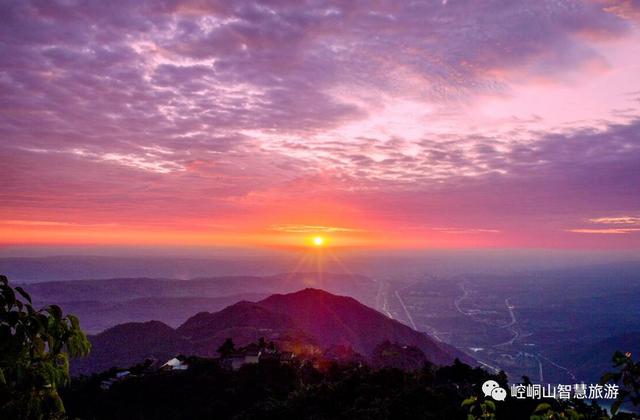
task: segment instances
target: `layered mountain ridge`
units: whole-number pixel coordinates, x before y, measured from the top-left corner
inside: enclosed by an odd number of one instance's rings
[[[149,358],[163,360],[180,353],[208,357],[217,357],[217,349],[226,338],[232,338],[237,345],[244,345],[262,338],[273,341],[281,347],[300,353],[319,353],[337,346],[347,347],[367,358],[371,357],[376,346],[385,341],[414,346],[423,351],[429,361],[438,364],[449,364],[456,358],[473,363],[471,358],[455,349],[384,315],[352,298],[332,294],[322,290],[309,288],[288,294],[277,294],[257,302],[238,302],[218,312],[199,312],[175,329],[159,321],[129,323],[118,325],[90,338],[94,348],[89,357],[75,360],[72,364],[74,374],[98,372],[113,367],[127,367]]]

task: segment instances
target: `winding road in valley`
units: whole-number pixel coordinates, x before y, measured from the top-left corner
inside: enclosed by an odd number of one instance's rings
[[[512,337],[508,340],[491,346],[499,351],[504,347],[513,346],[518,338],[520,338],[520,333],[516,327],[517,323],[516,315],[514,311],[515,307],[510,301],[511,297],[505,298],[504,302],[510,317],[509,323],[502,325],[498,325],[482,320],[476,319],[475,314],[464,310],[461,306],[462,302],[469,297],[470,293],[464,282],[459,284],[463,294],[454,300],[454,305],[457,311],[464,315],[472,318],[476,321],[491,325],[500,328],[506,328],[512,333]],[[533,354],[524,352],[524,356],[533,358],[537,361],[538,367],[539,383],[544,383],[543,365],[542,361],[551,365],[557,369],[564,371],[570,377],[577,382],[576,376],[567,368],[553,361],[539,353]]]
[[[504,301],[511,318],[511,321],[507,324],[500,328],[506,328],[513,334],[511,339],[502,343],[494,345],[494,347],[504,346],[509,345],[514,345],[515,340],[519,338],[519,334],[518,330],[513,327],[517,323],[514,311],[514,306],[508,302],[510,298],[506,298]]]

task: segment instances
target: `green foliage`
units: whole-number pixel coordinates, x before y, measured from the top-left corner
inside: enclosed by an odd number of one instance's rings
[[[495,420],[496,418],[496,407],[495,402],[490,400],[486,400],[473,396],[461,402],[462,407],[468,407],[468,412],[467,419],[470,420],[480,420],[478,419]]]
[[[564,407],[558,410],[554,409],[551,404],[547,403],[540,403],[536,408],[530,418],[530,420],[580,420],[585,418],[585,416],[570,408]]]
[[[620,352],[616,352],[613,357],[612,361],[616,371],[607,373],[603,375],[600,382],[604,384],[612,382],[619,385],[619,394],[611,408],[612,413],[615,414],[619,411],[621,405],[625,402],[629,402],[635,406],[640,405],[640,362],[634,362],[630,353],[624,354]]]
[[[30,295],[20,287],[13,288],[6,277],[0,275],[0,418],[31,419],[58,418],[64,415],[64,407],[57,389],[69,382],[69,356],[76,357],[88,354],[90,350],[90,343],[80,328],[78,319],[72,315],[63,316],[61,308],[53,304],[37,311],[33,308]]]

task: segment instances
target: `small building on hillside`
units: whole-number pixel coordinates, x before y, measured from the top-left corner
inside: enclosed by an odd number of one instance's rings
[[[256,344],[251,344],[248,346],[235,351],[227,356],[221,359],[224,366],[233,370],[237,370],[244,365],[249,364],[255,364],[259,362],[262,354],[261,350]]]
[[[242,349],[245,359],[245,364],[251,364],[258,363],[263,352],[263,350],[256,343],[252,343]]]
[[[260,362],[263,356],[267,357],[268,350],[254,343],[248,345],[232,352],[226,356],[221,358],[221,361],[224,366],[231,369],[236,370],[244,365],[251,364],[256,364]]]
[[[168,361],[161,366],[159,370],[187,370],[189,366],[188,361],[187,363],[186,357],[180,355],[173,358]]]
[[[266,347],[255,343],[252,343],[246,346],[228,353],[220,358],[221,365],[228,369],[236,370],[243,366],[248,364],[267,363],[291,363],[295,358],[295,354],[291,352],[278,352],[274,346],[270,347]]]

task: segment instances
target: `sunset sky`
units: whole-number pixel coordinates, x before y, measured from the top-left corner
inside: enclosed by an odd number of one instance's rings
[[[345,2],[299,1],[19,1],[0,1],[0,245],[51,245],[279,247],[312,244],[312,236],[323,235],[329,245],[380,248],[529,248],[640,249],[640,4],[634,0],[568,1],[477,1],[471,0]]]

